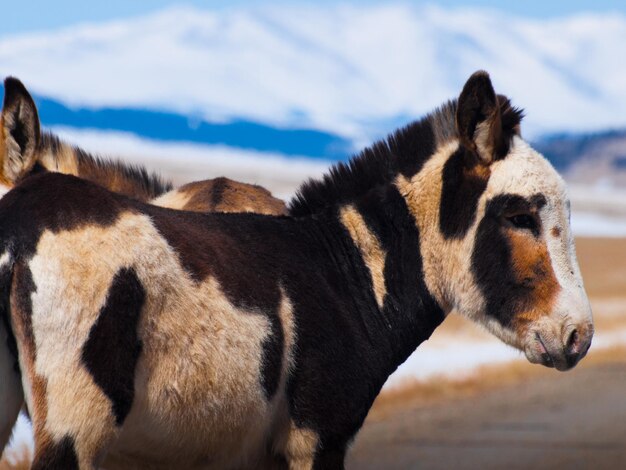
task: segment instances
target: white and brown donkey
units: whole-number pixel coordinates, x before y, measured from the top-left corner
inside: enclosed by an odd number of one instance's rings
[[[198,212],[251,212],[280,215],[287,213],[284,202],[272,196],[268,190],[259,186],[238,182],[223,177],[189,183],[174,190],[171,184],[142,167],[129,165],[117,160],[95,157],[75,146],[65,143],[49,132],[42,132],[36,106],[28,91],[18,79],[9,76],[4,82],[5,91],[3,108],[0,114],[0,197],[24,179],[42,172],[57,172],[74,175],[98,184],[112,191],[146,202],[163,207]],[[4,413],[14,414],[15,407],[9,404],[0,410],[2,426],[0,430],[0,449],[4,448],[11,430],[3,424],[12,419]],[[18,398],[21,394],[21,384],[15,381],[0,381],[0,396]],[[5,348],[6,339],[4,326],[0,324],[0,348]],[[9,357],[5,354],[0,354],[0,370],[4,371],[10,364],[2,361]],[[14,386],[20,391],[10,391]]]
[[[565,186],[550,164],[519,137],[520,112],[504,97],[495,94],[487,74],[479,71],[468,80],[459,98],[333,169],[322,180],[306,183],[291,204],[289,217],[248,214],[202,214],[171,210],[144,204],[72,176],[49,173],[27,178],[0,200],[0,300],[35,432],[35,469],[151,468],[248,468],[281,461],[290,468],[342,468],[346,451],[385,380],[453,309],[485,326],[505,342],[524,351],[530,361],[567,370],[586,354],[593,334],[592,317],[575,256]],[[6,369],[2,380],[15,380],[19,373]],[[5,396],[2,403],[20,403]],[[13,423],[1,422],[3,432]]]

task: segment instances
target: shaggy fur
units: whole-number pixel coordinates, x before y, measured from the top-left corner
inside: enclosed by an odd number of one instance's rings
[[[292,217],[254,214],[205,214],[171,210],[142,203],[72,176],[45,173],[27,178],[0,200],[0,258],[6,267],[3,314],[15,338],[24,393],[34,423],[36,447],[35,466],[77,464],[81,469],[112,468],[257,468],[285,463],[291,469],[342,469],[346,451],[388,376],[428,337],[453,308],[491,330],[496,336],[525,352],[529,360],[563,370],[573,367],[587,352],[593,332],[591,314],[576,261],[568,219],[568,203],[563,183],[549,163],[522,141],[517,132],[509,132],[486,72],[473,74],[460,94],[454,121],[424,120],[333,171],[323,181],[306,184],[291,205]],[[461,190],[473,196],[456,220],[447,203],[442,205],[443,191]],[[463,181],[477,172],[484,181],[478,188]],[[445,168],[453,157],[462,170],[451,175]],[[395,149],[384,164],[384,148]],[[463,199],[446,195],[453,207]],[[557,226],[561,237],[549,236]]]

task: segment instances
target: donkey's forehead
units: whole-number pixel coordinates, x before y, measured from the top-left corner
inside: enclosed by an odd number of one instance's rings
[[[563,180],[546,158],[537,152],[519,137],[514,137],[510,150],[506,157],[492,165],[490,178],[486,189],[487,197],[491,198],[500,194],[514,194],[526,197],[538,195],[543,195],[549,205],[555,205],[567,204],[568,198],[565,184]]]

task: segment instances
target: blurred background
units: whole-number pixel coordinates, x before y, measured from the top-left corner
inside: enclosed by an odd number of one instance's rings
[[[597,331],[591,353],[575,371],[565,374],[526,364],[524,356],[454,315],[391,377],[350,453],[349,468],[525,468],[529,467],[626,468],[626,168],[626,3],[615,0],[552,2],[540,1],[325,1],[230,1],[111,0],[100,2],[38,0],[15,2],[3,6],[0,30],[0,77],[12,75],[21,79],[36,99],[43,125],[66,140],[92,152],[143,164],[178,183],[221,176],[265,186],[281,198],[289,198],[304,178],[321,175],[332,162],[347,160],[355,152],[457,95],[468,76],[477,69],[489,70],[497,92],[511,96],[513,104],[527,110],[521,133],[555,165],[569,183],[573,207],[572,222],[585,283],[591,298]],[[32,444],[29,427],[22,417],[3,467],[17,460]]]

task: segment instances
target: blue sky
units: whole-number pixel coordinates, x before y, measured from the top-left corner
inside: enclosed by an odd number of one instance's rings
[[[212,1],[192,0],[183,1],[165,0],[116,0],[96,1],[74,0],[22,0],[10,2],[8,7],[3,8],[0,30],[0,37],[17,33],[40,30],[47,30],[84,22],[95,22],[140,15],[174,5],[188,4],[207,9],[225,8],[231,6],[240,6],[287,2],[287,0],[216,0]],[[471,6],[500,9],[515,14],[538,18],[549,18],[589,11],[598,12],[620,12],[626,15],[626,3],[622,0],[458,0],[439,0],[428,2],[422,2],[415,0],[404,0],[405,3],[433,3],[448,7]],[[352,3],[385,3],[380,0],[352,0]],[[289,0],[288,3],[307,3],[313,0]],[[333,3],[328,0],[315,0],[315,3]]]

